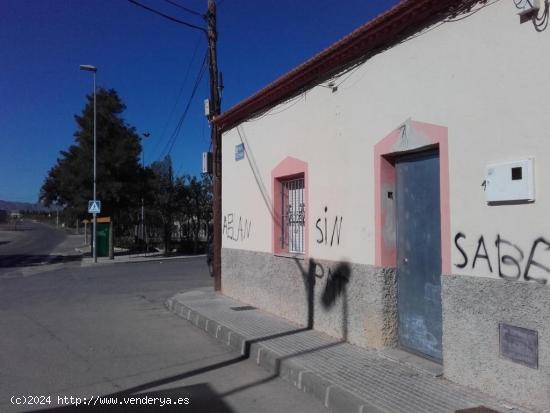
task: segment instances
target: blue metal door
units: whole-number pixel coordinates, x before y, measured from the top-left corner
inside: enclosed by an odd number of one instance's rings
[[[442,361],[442,345],[441,270],[439,156],[437,150],[403,157],[396,159],[397,249],[398,302],[399,328],[399,341],[402,348]]]

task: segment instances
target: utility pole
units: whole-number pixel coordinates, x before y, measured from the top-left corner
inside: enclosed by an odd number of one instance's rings
[[[221,199],[222,179],[221,138],[219,131],[215,123],[211,121],[211,138],[213,150],[213,263],[214,287],[216,291],[221,291]],[[210,98],[211,120],[220,114],[221,109],[216,44],[217,40],[216,17],[216,5],[214,0],[208,0],[207,24],[208,48],[208,56],[210,84]]]
[[[221,242],[222,238],[221,225],[221,196],[222,182],[221,136],[219,130],[213,121],[221,112],[221,104],[219,78],[216,47],[217,38],[216,17],[216,7],[215,0],[208,0],[208,10],[204,17],[207,22],[207,28],[201,27],[196,25],[173,17],[142,4],[135,0],[127,0],[131,3],[169,20],[200,31],[207,35],[208,45],[208,59],[210,83],[210,104],[209,119],[211,122],[211,139],[213,150],[213,244],[213,262],[214,286],[216,291],[221,291]],[[199,14],[201,13],[190,11],[194,14]]]

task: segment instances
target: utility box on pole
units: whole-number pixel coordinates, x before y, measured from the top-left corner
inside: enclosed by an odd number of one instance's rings
[[[202,157],[202,173],[212,174],[213,170],[212,169],[212,152],[203,152]]]

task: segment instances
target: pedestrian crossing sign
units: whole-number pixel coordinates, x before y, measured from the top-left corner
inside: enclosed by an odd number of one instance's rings
[[[101,209],[101,201],[97,200],[90,200],[88,203],[88,212],[93,214],[97,214],[100,213]]]

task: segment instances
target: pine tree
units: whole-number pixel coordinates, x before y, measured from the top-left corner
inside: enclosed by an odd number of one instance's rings
[[[115,90],[98,88],[97,93],[97,173],[96,177],[97,191],[97,199],[102,201],[102,216],[111,216],[114,220],[115,226],[120,232],[132,225],[136,219],[142,185],[144,174],[139,162],[141,147],[139,137],[134,128],[126,123],[121,116],[126,107]],[[61,151],[56,164],[50,169],[41,189],[40,200],[47,206],[54,204],[73,209],[80,218],[87,217],[88,200],[93,199],[93,96],[89,95],[81,115],[74,116],[78,127],[74,135],[76,141],[65,151]]]

